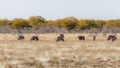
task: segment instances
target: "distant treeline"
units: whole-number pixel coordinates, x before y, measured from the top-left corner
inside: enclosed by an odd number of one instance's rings
[[[44,18],[40,16],[32,16],[27,19],[20,18],[16,18],[12,20],[4,19],[0,19],[0,33],[15,33],[19,32],[26,33],[74,33],[83,32],[88,33],[86,32],[91,33],[96,33],[100,32],[107,33],[119,33],[120,31],[120,22],[119,18],[118,20],[97,20],[83,19],[79,19],[81,20],[74,18],[76,17],[67,17],[62,19],[54,20],[47,20]]]

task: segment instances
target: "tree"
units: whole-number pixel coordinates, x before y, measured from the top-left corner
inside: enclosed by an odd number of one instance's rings
[[[27,20],[21,18],[17,18],[13,20],[11,24],[11,27],[14,29],[18,29],[18,31],[19,31],[24,28],[26,27],[30,27],[30,25],[29,25]]]
[[[9,27],[9,25],[10,21],[6,19],[0,19],[0,28],[1,32],[6,32]]]
[[[77,27],[78,28],[81,30],[87,29],[96,28],[97,26],[94,20],[90,20],[84,19],[86,20],[80,20]]]
[[[100,31],[98,32],[102,31],[103,27],[106,23],[106,21],[102,20],[95,20],[96,25],[98,30]]]
[[[95,22],[97,26],[97,28],[101,28],[107,23],[105,21],[101,20],[95,20]]]
[[[106,28],[120,28],[120,21],[114,20],[111,20],[107,21],[107,23],[103,26]]]
[[[29,21],[29,25],[33,26],[31,27],[34,28],[39,28],[44,22],[45,24],[45,19],[43,17],[39,16],[31,16],[28,21]]]
[[[71,31],[69,30],[75,29],[77,24],[79,21],[74,17],[67,17],[65,18],[61,20],[60,19],[59,25],[60,27],[64,27],[64,28],[68,29],[69,33]]]
[[[8,25],[9,21],[6,19],[0,19],[0,25],[3,26]]]

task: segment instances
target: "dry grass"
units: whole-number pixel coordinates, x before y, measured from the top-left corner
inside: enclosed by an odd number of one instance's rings
[[[31,41],[0,41],[0,68],[61,68],[59,67],[64,68],[108,68],[106,67],[113,68],[119,68],[120,66],[120,53],[119,55],[120,49],[120,42],[118,41],[113,42],[111,41],[78,41],[74,40],[76,41],[68,41],[56,43],[55,41]]]

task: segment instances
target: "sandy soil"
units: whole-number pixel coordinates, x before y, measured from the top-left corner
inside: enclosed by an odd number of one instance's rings
[[[72,41],[58,42],[58,43],[54,41],[18,41],[0,41],[0,68],[120,68],[120,42],[118,41],[113,41],[115,42],[109,41]]]

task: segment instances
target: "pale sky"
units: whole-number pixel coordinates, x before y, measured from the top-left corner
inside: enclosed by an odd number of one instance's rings
[[[48,20],[52,20],[59,19],[71,16],[77,17],[75,18],[80,19],[100,19],[104,20],[115,19],[120,19],[120,0],[0,0],[0,17],[1,19],[8,18],[6,19],[22,18],[26,18],[26,19],[30,17],[31,16],[41,16]]]

